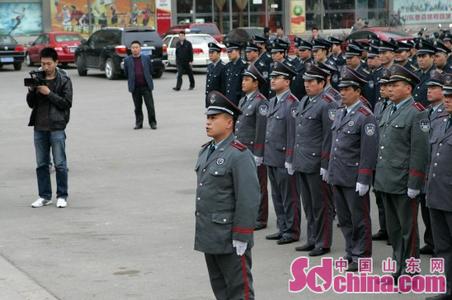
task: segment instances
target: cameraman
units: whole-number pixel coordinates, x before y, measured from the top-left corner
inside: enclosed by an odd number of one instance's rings
[[[27,96],[27,102],[32,111],[30,118],[29,126],[34,126],[34,140],[37,164],[36,168],[39,194],[39,198],[32,203],[32,207],[40,207],[48,205],[52,203],[52,193],[49,168],[50,160],[50,149],[52,152],[56,172],[57,192],[57,207],[62,208],[67,207],[68,187],[68,181],[65,148],[65,141],[66,137],[65,130],[66,126],[69,121],[70,111],[72,104],[72,84],[70,79],[65,73],[57,71],[58,59],[57,52],[52,48],[43,48],[40,53],[41,59],[41,66],[42,72],[38,73],[38,80],[43,82],[39,86],[30,87]]]

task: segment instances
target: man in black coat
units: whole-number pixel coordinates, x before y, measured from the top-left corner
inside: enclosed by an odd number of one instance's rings
[[[193,59],[193,50],[191,42],[186,39],[185,32],[181,31],[179,34],[179,41],[176,45],[176,54],[177,76],[177,80],[176,87],[173,88],[173,90],[178,91],[181,89],[182,83],[182,76],[184,72],[188,75],[190,83],[190,90],[194,89],[195,83],[191,63],[192,65]]]

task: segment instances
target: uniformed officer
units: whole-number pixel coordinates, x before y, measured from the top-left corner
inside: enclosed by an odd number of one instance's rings
[[[328,58],[328,60],[333,62],[337,67],[339,71],[341,71],[343,66],[346,64],[345,56],[342,51],[342,48],[343,40],[342,40],[335,37],[331,36],[327,39],[331,44],[331,53]]]
[[[291,91],[299,100],[306,95],[304,84],[303,76],[307,65],[313,63],[312,54],[312,44],[307,41],[300,39],[298,44],[299,58],[299,62],[296,69],[295,68],[296,75],[291,84]]]
[[[331,127],[338,104],[327,94],[323,91],[328,74],[322,69],[313,64],[308,66],[304,75],[304,81],[307,94],[300,102],[293,114],[296,119],[295,124],[295,144],[293,160],[293,166],[297,180],[297,188],[301,191],[303,208],[307,219],[307,241],[303,246],[295,247],[296,251],[310,251],[309,256],[318,256],[330,252],[332,236],[333,207],[330,187],[327,182],[327,174],[331,144]]]
[[[438,130],[432,132],[430,137],[431,153],[430,162],[431,160],[427,186],[427,206],[429,207],[435,248],[435,256],[444,258],[445,266],[445,272],[447,284],[445,294],[427,298],[427,300],[452,300],[452,199],[450,196],[452,192],[452,187],[450,178],[452,178],[452,169],[450,166],[450,160],[452,153],[452,74],[447,74],[444,78],[444,107],[448,114],[448,116],[440,126]]]
[[[376,101],[380,96],[379,86],[377,78],[380,78],[384,69],[389,70],[395,61],[396,51],[398,47],[397,42],[393,40],[385,41],[379,40],[378,52],[379,52],[378,56],[382,67],[375,75],[376,82],[374,91],[373,95],[375,96]]]
[[[269,57],[264,53],[260,54],[261,49],[258,44],[248,42],[245,51],[248,63],[250,64],[254,64],[254,66],[264,78],[264,81],[259,83],[262,94],[267,97],[269,93],[269,82],[268,71],[269,65],[264,57]]]
[[[434,43],[435,49],[434,63],[437,69],[438,70],[445,73],[452,73],[452,62],[447,61],[451,55],[451,49],[450,49],[442,42],[438,40]]]
[[[362,88],[366,83],[359,73],[348,68],[342,77],[339,85],[342,97],[343,108],[337,111],[332,128],[333,134],[331,152],[331,158],[328,169],[329,183],[333,185],[333,193],[338,219],[345,239],[346,249],[346,257],[349,262],[347,271],[353,272],[358,270],[358,259],[364,257],[370,257],[372,253],[372,240],[369,191],[376,162],[378,139],[378,128],[376,120],[371,111],[359,100]]]
[[[235,105],[219,92],[213,90],[208,96],[210,104],[207,110],[206,132],[213,140],[202,146],[195,169],[197,175],[196,206],[195,250],[204,252],[212,288],[216,298],[224,300],[254,299],[253,281],[251,271],[251,249],[253,245],[253,231],[259,203],[259,186],[254,159],[252,154],[245,145],[235,140],[233,133],[234,123],[241,111]]]
[[[260,49],[260,55],[258,61],[262,61],[261,60],[266,64],[269,65],[272,61],[271,53],[269,52],[267,47],[268,43],[268,39],[267,38],[256,35],[255,37],[254,35],[254,42]],[[265,74],[261,72],[264,76],[266,78],[266,74]]]
[[[295,71],[298,67],[300,62],[299,56],[300,56],[299,46],[302,40],[300,37],[295,36],[293,42],[294,40],[294,57],[292,58],[289,56],[287,56],[287,57],[289,61],[292,65],[292,67]]]
[[[332,44],[327,40],[322,38],[318,38],[314,40],[312,49],[314,61],[316,63],[322,62],[326,62],[328,58],[329,49],[330,49]]]
[[[272,60],[273,60],[270,66],[269,72],[272,72],[274,66],[277,62],[286,64],[292,70],[294,70],[293,66],[287,58],[286,55],[290,45],[289,43],[283,40],[279,39],[274,39],[271,44],[271,52]],[[275,95],[274,91],[270,88],[269,97],[273,98]]]
[[[388,234],[393,250],[393,256],[397,264],[397,270],[393,275],[396,279],[401,275],[406,274],[406,259],[411,257],[419,258],[419,236],[417,223],[418,211],[418,197],[424,183],[427,160],[427,140],[429,128],[428,116],[423,106],[413,100],[411,94],[414,86],[419,82],[419,78],[415,74],[404,67],[397,65],[392,65],[389,89],[390,99],[393,103],[385,111],[379,124],[380,130],[380,137],[375,179],[375,189],[381,193],[384,202]]]
[[[296,73],[285,63],[276,62],[270,75],[271,79],[271,88],[275,93],[275,97],[271,98],[267,119],[267,125],[264,156],[264,165],[268,166],[268,173],[272,189],[272,197],[277,219],[278,232],[266,236],[266,239],[273,240],[277,240],[277,244],[287,244],[299,240],[300,232],[300,217],[301,219],[299,193],[296,187],[296,180],[292,166],[295,123],[294,113],[298,104],[298,100],[290,91],[290,82]]]
[[[450,32],[446,32],[442,40],[444,44],[448,49],[452,51],[452,33],[449,31]],[[452,55],[449,55],[448,60],[448,64],[452,65]]]
[[[246,69],[246,61],[242,60],[240,56],[241,46],[236,43],[230,42],[226,44],[228,56],[230,61],[226,65],[223,71],[225,83],[225,96],[233,102],[236,106],[243,95],[241,88],[242,76],[243,71]]]
[[[419,48],[416,54],[419,70],[416,75],[420,78],[420,82],[416,86],[413,93],[413,97],[415,101],[420,103],[424,106],[428,106],[427,95],[427,83],[430,79],[430,75],[431,71],[435,69],[434,62],[433,63],[434,55],[436,50],[433,44],[426,40],[419,41]]]
[[[221,47],[215,43],[212,42],[208,44],[209,50],[209,58],[211,62],[207,67],[206,84],[206,90],[205,94],[206,98],[205,105],[207,108],[209,104],[207,95],[214,90],[224,93],[224,77],[223,69],[225,68],[225,64],[221,60]]]
[[[266,126],[268,107],[268,101],[263,94],[260,93],[259,86],[266,81],[254,64],[251,64],[243,74],[242,85],[242,90],[246,95],[239,101],[239,107],[243,113],[238,118],[235,129],[235,135],[238,140],[247,146],[253,154],[255,159],[260,186],[261,198],[259,209],[259,213],[256,221],[255,230],[263,229],[267,226],[268,212],[267,168],[263,164],[264,149]]]
[[[410,61],[411,53],[411,49],[413,48],[413,44],[409,42],[398,41],[397,43],[397,47],[395,50],[394,62],[405,67],[410,70],[414,72],[418,71],[417,67]]]
[[[380,89],[379,82],[381,78],[384,69],[382,66],[379,54],[378,46],[376,45],[377,41],[373,40],[370,44],[370,49],[368,53],[367,63],[368,69],[370,73],[369,78],[370,79],[368,85],[374,91],[371,95],[371,99],[368,99],[370,103],[373,103],[374,108],[380,97]]]
[[[321,68],[324,72],[328,74],[326,80],[325,86],[324,88],[324,92],[329,95],[337,102],[340,107],[342,99],[342,98],[339,92],[336,88],[339,84],[340,75],[338,70],[331,60],[328,60],[324,63],[319,63],[317,64],[319,68]]]

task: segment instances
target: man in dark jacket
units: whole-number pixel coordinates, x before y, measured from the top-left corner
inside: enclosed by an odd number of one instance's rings
[[[176,87],[173,88],[173,90],[178,91],[181,89],[182,83],[182,76],[184,72],[188,75],[190,83],[190,90],[194,89],[195,83],[191,63],[192,65],[193,59],[193,51],[192,44],[186,38],[185,32],[181,31],[179,34],[179,41],[176,45],[176,54],[177,76],[177,80]]]
[[[143,126],[143,119],[142,104],[144,99],[148,114],[148,119],[151,129],[157,129],[157,124],[155,114],[154,104],[152,92],[153,88],[152,69],[151,57],[147,55],[141,55],[141,43],[138,41],[133,41],[131,44],[132,55],[127,57],[124,61],[124,72],[128,79],[128,88],[132,95],[134,101],[136,122],[134,129],[141,129]]]
[[[39,198],[32,203],[32,207],[40,207],[52,204],[52,192],[49,168],[50,162],[50,150],[52,150],[54,163],[56,172],[57,192],[57,207],[62,208],[67,207],[68,187],[67,164],[65,150],[65,143],[66,137],[65,130],[66,126],[69,121],[70,111],[72,104],[72,84],[70,78],[62,72],[57,72],[58,58],[58,53],[52,48],[44,48],[41,52],[41,64],[42,70],[37,77],[46,83],[35,87],[30,87],[27,96],[27,102],[32,111],[29,122],[29,126],[34,126],[34,140],[37,163],[37,168],[36,168],[39,194]]]

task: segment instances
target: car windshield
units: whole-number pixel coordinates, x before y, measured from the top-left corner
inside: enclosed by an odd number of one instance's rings
[[[203,44],[213,42],[215,42],[215,40],[213,37],[209,36],[201,35],[203,36],[188,36],[187,39],[193,44]]]
[[[218,34],[217,30],[212,26],[193,26],[189,29],[192,30],[196,30],[200,32],[201,33],[205,33],[210,35],[214,35]]]
[[[157,32],[153,31],[126,31],[128,32],[124,32],[124,44],[128,46],[129,46],[131,42],[136,40],[141,42],[143,44],[149,44],[154,46],[163,44],[162,43],[162,41],[160,37]]]
[[[66,42],[77,41],[81,41],[82,37],[78,35],[68,35],[64,34],[66,35],[56,35],[55,38],[56,42]]]
[[[1,36],[0,37],[0,44],[15,44],[17,43],[11,36],[7,35],[3,35]]]

